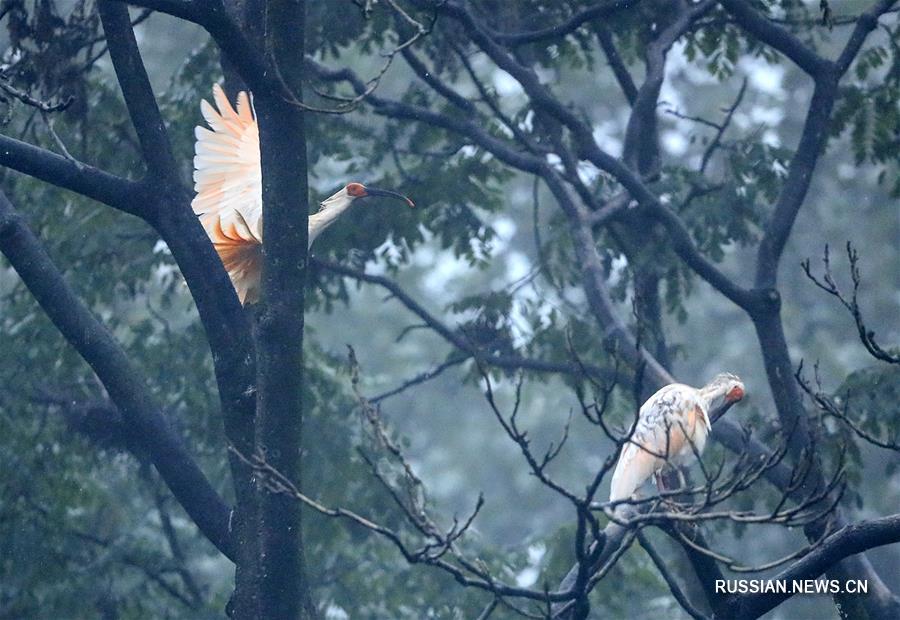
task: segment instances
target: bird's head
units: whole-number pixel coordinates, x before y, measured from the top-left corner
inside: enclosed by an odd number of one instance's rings
[[[738,376],[730,373],[722,373],[715,376],[712,381],[702,388],[701,392],[709,399],[709,416],[712,422],[722,415],[733,405],[743,399],[745,392],[744,384]]]
[[[379,196],[388,197],[404,201],[411,207],[415,206],[414,202],[409,198],[397,192],[366,186],[361,183],[355,182],[350,182],[344,189],[347,195],[353,199],[375,196]]]
[[[744,396],[744,385],[739,377],[731,373],[720,373],[714,377],[707,387],[710,391],[721,397],[729,404],[740,401]]]
[[[373,196],[385,196],[403,201],[411,207],[415,206],[413,201],[407,197],[399,193],[367,186],[357,182],[351,182],[320,203],[320,208],[318,212],[309,216],[309,244],[314,241],[320,233],[336,221],[352,204],[355,200]]]

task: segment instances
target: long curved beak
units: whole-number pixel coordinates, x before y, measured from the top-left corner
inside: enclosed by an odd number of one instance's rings
[[[712,424],[716,422],[720,418],[734,405],[739,401],[731,401],[723,400],[711,407],[708,413],[707,420],[708,428],[711,429]]]
[[[368,196],[383,196],[401,200],[407,203],[411,207],[415,207],[415,203],[409,198],[399,193],[393,191],[365,186],[365,191]]]

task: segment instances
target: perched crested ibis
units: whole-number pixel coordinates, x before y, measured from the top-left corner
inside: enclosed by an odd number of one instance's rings
[[[194,181],[196,194],[192,206],[224,264],[242,304],[255,303],[259,297],[262,260],[262,179],[258,127],[248,95],[244,92],[238,93],[236,110],[217,83],[213,88],[215,107],[205,100],[201,101],[201,111],[210,128],[199,126],[195,129]],[[403,200],[410,206],[415,206],[410,199],[398,193],[366,186],[353,181],[320,203],[320,211],[309,216],[308,231],[309,245],[358,199],[370,196],[384,196]]]
[[[679,384],[670,384],[660,389],[641,406],[635,428],[629,442],[623,447],[611,481],[610,501],[626,500],[632,497],[639,487],[652,475],[656,475],[657,487],[661,485],[659,474],[666,464],[677,466],[689,464],[702,452],[711,428],[709,413],[722,406],[729,406],[744,398],[744,385],[738,377],[732,374],[725,373],[718,375],[708,384],[700,388]]]

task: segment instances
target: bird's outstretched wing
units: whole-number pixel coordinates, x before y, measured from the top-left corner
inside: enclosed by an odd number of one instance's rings
[[[699,424],[704,424],[696,389],[680,384],[672,384],[662,388],[647,400],[640,410],[635,429],[629,442],[623,447],[611,481],[610,501],[627,500],[653,474],[674,458],[683,456],[686,450],[693,454],[689,442],[693,440]],[[702,445],[697,445],[697,450],[702,450]]]
[[[201,112],[211,129],[199,126],[195,128],[194,186],[197,193],[191,205],[194,209],[221,258],[233,282],[242,303],[252,303],[258,294],[261,259],[260,245],[262,241],[261,219],[262,211],[262,187],[258,127],[246,92],[238,93],[236,110],[231,104],[220,86],[216,83],[213,87],[214,107],[204,99],[201,103]]]
[[[236,213],[241,215],[256,239],[261,239],[260,222],[262,211],[262,187],[258,127],[246,92],[238,93],[237,110],[233,107],[220,86],[216,84],[212,87],[216,108],[204,99],[201,103],[201,112],[211,129],[199,126],[195,128],[194,178],[196,195],[192,203],[193,209],[198,216],[217,216],[229,218]]]

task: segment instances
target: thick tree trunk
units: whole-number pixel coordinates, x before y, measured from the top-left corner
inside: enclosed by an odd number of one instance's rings
[[[303,110],[285,101],[285,93],[258,93],[255,101],[259,124],[263,183],[263,235],[265,246],[261,303],[257,326],[257,354],[258,386],[256,432],[256,448],[272,466],[301,484],[302,474],[301,460],[303,363],[304,291],[307,269],[308,209],[307,161]],[[299,504],[292,498],[273,493],[261,486],[259,490],[259,547],[258,570],[261,617],[266,618],[310,618],[316,615],[305,576]],[[300,76],[289,69],[303,66],[305,7],[303,0],[269,0],[264,12],[268,66],[277,68],[295,98],[302,98]]]
[[[302,349],[308,215],[307,163],[303,111],[285,101],[286,91],[274,93],[257,90],[252,95],[259,126],[263,187],[263,218],[264,262],[261,304],[251,310],[255,314],[256,370],[256,412],[251,440],[256,454],[300,485],[301,471],[303,360]],[[235,618],[255,620],[309,618],[317,617],[305,575],[300,510],[295,500],[269,492],[259,480],[250,480],[250,488],[243,488],[242,481],[235,480],[238,500],[235,528],[239,554],[231,613]],[[299,70],[303,65],[305,3],[301,0],[233,0],[227,3],[230,15],[243,24],[243,30],[258,50],[266,50],[266,64],[274,73],[274,66],[298,101],[302,95]],[[233,97],[248,84],[261,82],[234,70],[241,65],[222,55],[229,95]]]
[[[256,439],[257,449],[273,467],[300,483],[301,474],[300,453],[302,422],[303,357],[302,352],[304,293],[307,239],[307,189],[305,139],[302,112],[276,97],[257,98],[264,183],[264,225],[265,253],[262,303],[257,323],[258,389]],[[293,498],[269,492],[264,486],[259,489],[259,573],[262,617],[291,619],[312,616],[303,569],[299,505]]]

